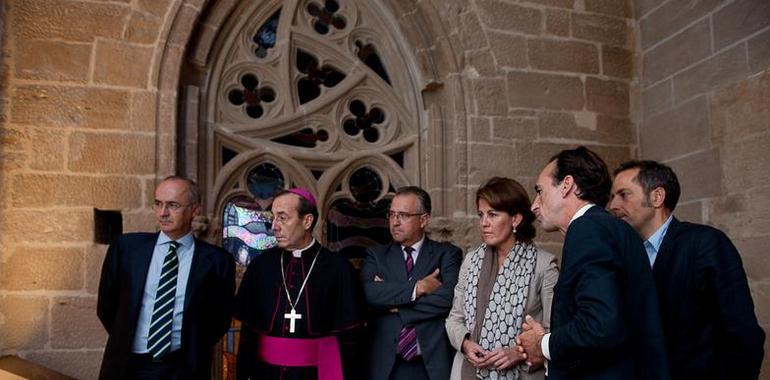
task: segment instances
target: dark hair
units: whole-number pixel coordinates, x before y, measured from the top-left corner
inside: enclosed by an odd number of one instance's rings
[[[652,190],[659,187],[664,188],[666,195],[664,201],[664,205],[669,211],[673,211],[678,203],[679,198],[681,193],[679,181],[673,170],[668,166],[655,161],[645,160],[632,160],[622,163],[614,172],[615,176],[624,171],[638,168],[639,172],[634,180],[643,188],[648,204],[649,202],[649,196]]]
[[[423,189],[419,187],[415,186],[405,186],[401,187],[396,191],[395,196],[411,194],[417,197],[420,209],[419,212],[424,213],[430,214],[432,210],[431,207],[431,199],[428,193]]]
[[[594,152],[583,146],[574,149],[564,150],[553,156],[549,162],[556,162],[556,167],[552,174],[554,180],[554,184],[561,183],[567,175],[572,176],[578,188],[576,195],[578,198],[595,204],[601,207],[605,207],[609,199],[612,182],[605,162]]]
[[[188,201],[192,204],[199,204],[201,201],[201,193],[199,185],[194,181],[186,177],[177,175],[171,175],[164,178],[161,182],[170,181],[182,181],[187,183],[188,187]]]
[[[536,234],[536,230],[533,224],[535,216],[531,209],[531,201],[524,187],[518,182],[512,179],[503,177],[493,177],[478,189],[476,193],[476,201],[477,207],[480,199],[487,201],[493,209],[505,212],[512,216],[518,214],[523,216],[521,223],[517,226],[515,235],[517,240],[527,242],[531,242]]]
[[[310,228],[311,232],[313,230],[318,220],[319,215],[317,207],[313,205],[306,199],[298,194],[297,194],[286,189],[280,191],[273,196],[273,200],[274,200],[281,196],[289,194],[294,196],[299,199],[299,201],[297,209],[299,217],[302,218],[306,215],[310,214],[313,218]]]

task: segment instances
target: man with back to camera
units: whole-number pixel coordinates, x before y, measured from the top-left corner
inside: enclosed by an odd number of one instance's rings
[[[210,379],[213,348],[230,326],[235,283],[234,278],[234,259],[226,251],[194,238],[192,232],[192,219],[201,212],[200,191],[196,183],[183,177],[171,176],[160,182],[156,188],[153,209],[160,228],[160,233],[134,233],[121,235],[110,245],[104,261],[99,288],[97,314],[109,336],[105,350],[99,379]]]
[[[609,210],[614,214],[629,223],[644,240],[644,244],[657,286],[669,361],[674,379],[757,379],[764,355],[764,333],[757,321],[749,288],[739,253],[724,233],[710,226],[681,222],[672,215],[680,197],[680,186],[676,175],[670,167],[654,161],[629,161],[616,168]]]
[[[450,311],[462,257],[460,249],[452,244],[435,242],[424,234],[430,219],[431,205],[429,194],[419,187],[410,186],[400,188],[393,197],[388,215],[389,229],[394,242],[369,249],[361,273],[367,303],[375,311],[369,327],[373,338],[370,344],[369,380],[403,379],[408,380],[445,380],[449,378],[453,354],[444,326],[444,321]]]
[[[551,332],[546,335],[541,324],[527,315],[524,330],[518,340],[530,364],[537,364],[547,359],[547,376],[549,380],[572,379],[666,379],[670,377],[658,307],[655,285],[641,241],[633,229],[604,210],[610,194],[611,182],[606,165],[598,155],[584,147],[561,151],[552,158],[538,176],[535,190],[537,195],[531,208],[546,231],[559,231],[565,236],[562,254],[562,270],[554,289],[551,318]]]

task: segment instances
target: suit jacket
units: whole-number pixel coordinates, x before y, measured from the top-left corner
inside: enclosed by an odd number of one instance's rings
[[[445,380],[449,378],[452,353],[444,326],[444,321],[451,307],[453,290],[456,284],[462,255],[460,248],[450,244],[432,241],[426,237],[413,269],[411,279],[407,279],[403,252],[399,243],[378,246],[369,250],[361,271],[366,301],[373,310],[374,314],[370,324],[370,331],[372,335],[369,366],[369,380],[387,380],[396,360],[398,336],[403,325],[411,325],[415,326],[419,346],[426,368],[431,380]],[[411,301],[412,292],[418,280],[427,276],[439,268],[442,285],[432,293]],[[383,278],[383,282],[374,282],[375,275]],[[394,307],[399,308],[397,313],[389,312]]]
[[[525,308],[523,315],[530,315],[535,319],[543,322],[545,329],[549,332],[553,288],[559,276],[558,268],[555,256],[538,248],[534,274],[530,281]],[[471,255],[466,255],[462,265],[454,295],[454,300],[450,314],[446,321],[446,327],[451,345],[456,349],[451,374],[451,380],[462,380],[462,363],[465,359],[461,349],[464,338],[470,332],[466,326],[463,308],[467,287],[468,267]],[[528,380],[543,380],[545,371],[541,370],[530,373],[520,370],[521,379]]]
[[[653,271],[658,289],[662,319],[673,378],[681,379],[757,379],[763,358],[765,335],[757,321],[749,288],[739,253],[724,233],[709,226],[681,222],[673,218],[654,262]]]
[[[212,348],[229,328],[234,294],[234,261],[231,255],[222,249],[196,239],[192,262],[185,297],[181,337],[182,364],[179,379],[211,379]],[[97,314],[109,336],[105,350],[99,379],[120,379],[126,375],[127,362],[131,353],[147,275],[158,233],[134,233],[120,236],[110,245],[104,261],[99,288]]]
[[[612,216],[599,207],[591,207],[584,215],[571,223],[566,233],[562,257],[562,270],[555,288],[551,321],[549,379],[670,379],[655,285],[647,256],[638,234],[626,223]]]

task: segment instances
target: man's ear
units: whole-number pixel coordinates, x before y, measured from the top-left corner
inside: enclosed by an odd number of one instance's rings
[[[665,202],[666,192],[664,188],[660,187],[657,187],[651,191],[648,198],[651,206],[655,208],[662,208]]]
[[[562,198],[566,198],[575,187],[574,179],[571,175],[567,175],[558,186],[559,186],[559,190],[562,197]],[[577,189],[575,189],[576,194],[577,193]]]
[[[306,214],[303,218],[302,220],[303,226],[305,230],[310,230],[313,220],[313,215],[311,214]]]

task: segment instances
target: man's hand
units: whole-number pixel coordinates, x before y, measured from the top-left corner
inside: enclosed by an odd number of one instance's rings
[[[484,356],[484,360],[481,362],[480,366],[484,368],[494,369],[499,371],[508,369],[524,361],[527,357],[526,353],[521,352],[518,346],[514,347],[506,347],[496,348]]]
[[[526,353],[527,360],[526,361],[527,365],[534,368],[539,368],[545,361],[540,345],[542,338],[545,334],[545,330],[541,324],[533,319],[531,316],[527,315],[522,326],[523,333],[518,336],[516,340],[517,344],[521,346],[517,351]]]
[[[462,344],[462,351],[465,355],[466,360],[475,368],[480,368],[485,359],[485,357],[488,353],[479,345],[471,340],[466,338]]]
[[[416,286],[416,298],[425,295],[430,294],[434,291],[441,286],[442,282],[438,280],[439,273],[441,271],[437,268],[429,275],[420,280],[417,281]]]

